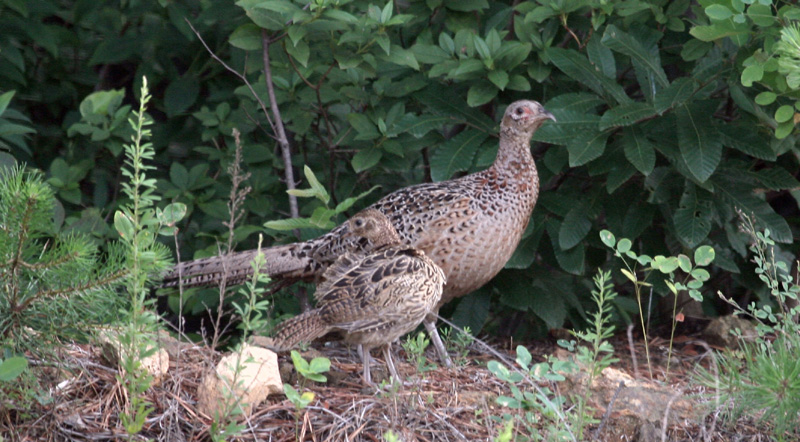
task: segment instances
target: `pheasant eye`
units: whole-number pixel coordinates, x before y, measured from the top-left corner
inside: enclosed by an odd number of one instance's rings
[[[516,112],[517,115],[522,115],[524,111],[523,110],[520,106],[519,108],[517,108],[515,112]]]
[[[362,227],[364,223],[363,222],[361,219],[356,219],[354,223],[356,227]]]

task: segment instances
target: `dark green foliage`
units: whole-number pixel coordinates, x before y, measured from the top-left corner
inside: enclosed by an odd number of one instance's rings
[[[223,173],[232,155],[232,128],[242,131],[245,169],[252,174],[245,215],[232,234],[250,248],[266,220],[283,220],[289,211],[281,154],[262,108],[270,106],[262,59],[262,43],[268,40],[275,99],[288,133],[296,177],[306,164],[331,196],[329,204],[312,198],[300,199],[300,216],[311,217],[379,185],[378,189],[331,219],[335,223],[394,188],[483,169],[495,158],[497,119],[506,104],[521,97],[540,100],[559,120],[536,133],[534,149],[543,191],[527,234],[506,270],[476,298],[466,297],[452,309],[478,333],[488,305],[531,312],[551,327],[578,318],[589,299],[589,271],[607,260],[607,251],[597,239],[602,228],[633,240],[638,252],[671,256],[707,244],[719,251],[719,266],[735,273],[746,263],[744,241],[736,226],[736,207],[750,214],[781,244],[791,244],[796,233],[783,214],[797,214],[797,201],[788,191],[799,187],[794,108],[800,74],[790,44],[797,36],[783,26],[800,15],[800,7],[787,2],[739,1],[576,1],[434,0],[401,2],[256,0],[201,2],[124,2],[111,6],[82,1],[66,4],[40,0],[0,5],[0,91],[17,90],[6,114],[0,114],[0,143],[5,115],[26,128],[25,115],[34,122],[35,136],[5,141],[1,148],[45,171],[64,202],[66,225],[106,238],[114,232],[90,227],[103,224],[120,202],[121,143],[130,133],[118,120],[128,104],[115,89],[136,90],[143,73],[153,85],[154,144],[158,169],[149,172],[166,198],[188,205],[180,236],[182,259],[218,254],[217,240],[226,236],[228,182]],[[211,57],[186,23],[187,19],[217,56],[248,79],[253,90]],[[291,233],[267,229],[277,241],[295,240]],[[321,233],[321,229],[301,231],[303,238]]]

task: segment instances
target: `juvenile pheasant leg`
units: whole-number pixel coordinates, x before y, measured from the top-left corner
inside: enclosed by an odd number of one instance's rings
[[[386,363],[392,376],[393,382],[398,382],[396,383],[402,384],[402,380],[399,375],[394,364],[391,353],[390,344],[386,344],[382,349]]]
[[[435,347],[441,361],[446,367],[451,368],[453,364],[439,335],[436,325],[436,317],[432,315],[428,315],[423,323]]]
[[[370,366],[371,360],[370,351],[364,348],[363,345],[358,345],[358,352],[360,357],[362,361],[363,369],[362,373],[365,384],[370,385],[370,386],[374,385],[371,379],[371,375]]]

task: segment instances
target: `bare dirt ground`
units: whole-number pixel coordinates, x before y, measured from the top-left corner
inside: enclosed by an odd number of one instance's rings
[[[332,363],[327,383],[305,385],[316,397],[306,409],[298,411],[284,395],[271,396],[247,419],[241,421],[245,428],[231,441],[385,441],[390,430],[401,441],[491,441],[500,435],[504,413],[515,417],[515,441],[535,438],[548,420],[538,416],[540,424],[524,426],[522,412],[497,405],[496,398],[511,395],[509,386],[495,377],[485,366],[493,358],[473,346],[469,354],[452,369],[438,368],[419,374],[403,350],[396,351],[398,370],[411,381],[396,392],[379,392],[361,387],[360,364],[355,352],[345,347],[329,344],[312,351],[307,357],[325,355]],[[708,363],[707,348],[684,336],[677,339],[668,376],[666,372],[667,342],[656,337],[650,344],[654,380],[650,379],[642,341],[636,342],[632,352],[625,335],[614,339],[616,355],[620,359],[609,376],[597,381],[590,391],[597,423],[589,426],[582,440],[703,441],[771,440],[747,420],[725,425],[708,405],[714,396],[690,381],[698,365]],[[68,346],[63,355],[70,371],[40,361],[37,368],[50,374],[52,385],[42,385],[44,391],[50,391],[52,399],[42,399],[33,410],[15,409],[20,400],[9,400],[0,411],[0,440],[21,441],[98,441],[127,439],[118,418],[126,397],[115,376],[118,370],[106,362],[97,348],[84,345]],[[141,434],[132,440],[183,441],[209,441],[213,420],[196,409],[196,392],[203,373],[221,356],[206,348],[186,344],[174,353],[167,378],[145,395],[154,407]],[[580,372],[550,387],[562,395],[587,395]],[[570,357],[551,340],[525,345],[538,361],[548,354]],[[493,347],[513,360],[516,343],[493,341]],[[297,386],[288,355],[281,355],[282,372]],[[381,362],[372,369],[378,381],[386,375]],[[574,428],[573,422],[558,425],[562,428]],[[568,401],[566,414],[574,416]],[[427,354],[429,362],[434,355],[430,348]]]

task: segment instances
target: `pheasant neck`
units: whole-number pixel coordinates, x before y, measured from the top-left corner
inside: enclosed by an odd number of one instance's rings
[[[492,167],[495,171],[501,174],[507,174],[516,177],[523,175],[536,174],[536,170],[534,161],[530,151],[530,141],[531,133],[517,131],[512,128],[506,128],[501,132],[498,153]]]

